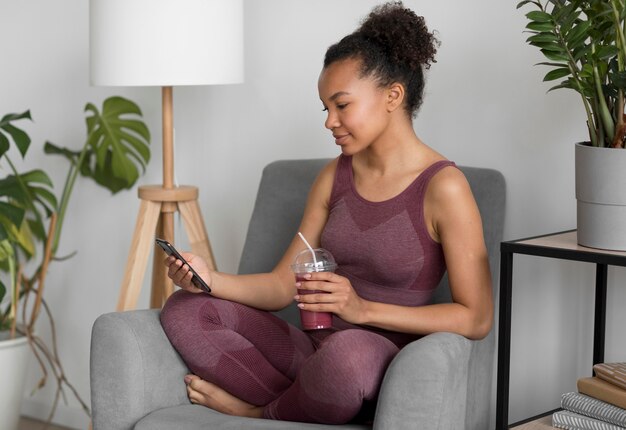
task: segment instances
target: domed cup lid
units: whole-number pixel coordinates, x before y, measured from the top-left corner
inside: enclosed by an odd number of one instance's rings
[[[332,255],[328,250],[321,248],[313,248],[314,254],[308,249],[303,250],[297,254],[291,267],[295,273],[320,272],[329,271],[333,271],[336,269],[337,265]]]

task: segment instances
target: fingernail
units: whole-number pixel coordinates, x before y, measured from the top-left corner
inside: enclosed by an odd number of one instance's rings
[[[185,383],[188,384],[190,383],[192,379],[191,376],[187,375],[184,378]]]
[[[298,301],[300,299],[300,295],[295,295],[294,298],[294,300]]]
[[[300,282],[296,282],[295,285],[297,287],[301,287],[302,284]]]
[[[306,279],[310,279],[312,275],[309,273],[308,273],[304,275],[305,280]]]
[[[304,304],[300,303],[296,306],[301,309],[304,308]]]

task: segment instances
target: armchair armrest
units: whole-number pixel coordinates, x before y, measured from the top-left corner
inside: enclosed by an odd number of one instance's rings
[[[148,413],[157,409],[184,404],[189,404],[183,379],[187,368],[171,345],[161,327],[158,310],[140,310],[104,314],[95,321],[92,331],[90,369],[92,416],[94,429],[132,429],[136,422]]]
[[[468,374],[473,342],[462,336],[450,333],[434,333],[411,343],[402,349],[389,366],[381,388],[374,425],[374,429],[414,429],[416,425],[423,430],[438,429],[465,429],[466,413],[465,409],[468,383]]]

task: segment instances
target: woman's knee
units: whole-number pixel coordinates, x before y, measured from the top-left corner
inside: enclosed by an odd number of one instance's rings
[[[365,330],[352,329],[338,332],[328,337],[323,343],[318,352],[332,369],[346,381],[351,381],[346,385],[369,397],[376,394],[388,366],[399,350],[392,342],[382,336]]]
[[[390,341],[384,337],[375,333],[366,330],[354,329],[350,329],[337,332],[325,339],[322,346],[345,358],[348,363],[354,360],[359,364],[366,361],[375,361],[383,364],[387,363],[398,353],[399,349]]]
[[[168,298],[160,314],[161,325],[168,336],[175,335],[180,332],[186,332],[193,329],[199,320],[199,313],[206,312],[205,305],[210,296],[203,294],[195,294],[182,290],[178,290]]]

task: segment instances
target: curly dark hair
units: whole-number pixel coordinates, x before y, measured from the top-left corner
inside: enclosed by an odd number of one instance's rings
[[[415,14],[412,10],[405,8],[401,1],[394,1],[375,7],[362,23],[358,29],[328,48],[324,60],[324,68],[337,61],[353,58],[361,61],[361,77],[373,76],[382,88],[398,81],[404,85],[406,93],[404,108],[411,117],[415,116],[422,102],[424,86],[424,69],[430,68],[431,63],[436,62],[435,57],[439,43],[434,34],[428,31],[424,18]]]

